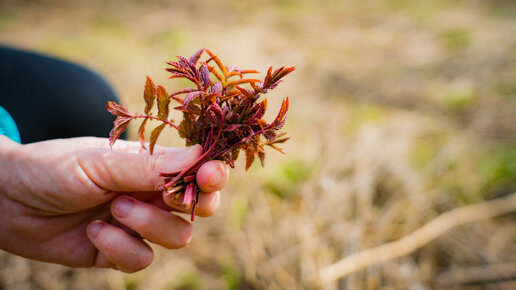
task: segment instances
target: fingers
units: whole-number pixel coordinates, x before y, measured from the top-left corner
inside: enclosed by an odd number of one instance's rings
[[[200,188],[204,192],[212,192],[220,190],[224,188],[227,183],[229,176],[229,168],[223,161],[213,160],[207,162],[201,166],[197,173],[196,181]]]
[[[65,139],[61,139],[60,143],[65,145],[67,150],[78,150],[92,148],[99,148],[109,149],[115,151],[119,151],[129,153],[139,153],[146,152],[146,150],[142,148],[141,144],[139,142],[122,140],[120,139],[118,140],[111,146],[108,138],[90,137],[74,137],[76,138]],[[158,145],[156,145],[154,149],[154,154],[161,154],[167,151],[169,148]],[[20,145],[20,144],[14,142],[15,144]],[[148,149],[148,143],[147,146]]]
[[[192,237],[193,231],[192,225],[180,217],[147,203],[140,201],[128,196],[122,196],[117,198],[112,202],[111,211],[116,220],[138,233],[143,237],[154,243],[170,249],[176,249],[186,246],[190,241]]]
[[[94,266],[98,268],[110,268],[117,269],[116,265],[109,261],[105,255],[101,252],[98,252],[94,263]]]
[[[229,168],[223,161],[213,160],[207,162],[200,167],[196,175],[196,181],[202,192],[199,196],[199,204],[196,210],[196,215],[198,216],[205,217],[213,215],[220,205],[220,194],[218,191],[224,188],[227,183],[229,176]],[[164,193],[163,198],[164,202],[169,206],[180,211],[185,211],[181,200],[176,200],[173,195]]]
[[[114,151],[99,148],[83,150],[78,156],[77,161],[79,166],[86,176],[94,183],[103,189],[109,191],[153,191],[162,183],[162,179],[159,175],[160,172],[171,172],[184,169],[191,165],[201,154],[202,148],[199,144],[184,148],[168,148],[164,154],[152,155],[145,153],[138,154]]]
[[[149,150],[144,149],[139,142],[123,140],[120,139],[115,142],[111,148],[109,144],[109,139],[105,138],[91,137],[80,137],[76,139],[81,139],[81,143],[84,144],[82,148],[95,147],[102,147],[107,149],[111,149],[115,151],[120,151],[128,153],[143,153]],[[153,152],[154,155],[158,154],[157,155],[166,153],[169,148],[158,145],[155,145]],[[150,145],[147,143],[146,148]]]
[[[204,217],[208,217],[214,215],[217,210],[219,209],[220,205],[220,194],[219,190],[214,192],[208,193],[201,193],[199,196],[199,203],[197,208],[196,209],[195,213],[197,216]]]
[[[125,231],[119,228],[102,221],[94,221],[88,225],[87,232],[89,238],[99,252],[94,265],[101,267],[112,267],[112,264],[116,265],[116,268],[124,272],[131,273],[138,271],[147,267],[152,262],[153,256],[152,249],[140,239],[132,236]]]
[[[214,192],[206,193],[201,193],[199,196],[199,203],[196,208],[195,215],[201,217],[208,217],[213,215],[219,209],[220,205],[220,194],[219,190]],[[182,199],[174,199],[173,196],[168,195],[164,195],[163,198],[156,199],[152,199],[149,203],[164,209],[172,209],[183,212],[190,213],[192,209],[186,210],[182,204]]]

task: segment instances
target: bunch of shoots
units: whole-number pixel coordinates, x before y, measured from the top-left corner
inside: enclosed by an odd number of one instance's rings
[[[260,97],[276,87],[286,75],[294,71],[295,67],[282,67],[274,70],[270,67],[263,80],[246,77],[259,72],[255,70],[244,70],[236,66],[226,67],[217,56],[207,49],[201,49],[189,58],[179,56],[177,62],[166,62],[170,66],[166,70],[171,73],[170,79],[181,78],[186,79],[192,83],[192,87],[169,93],[161,85],[157,85],[147,76],[143,95],[145,106],[143,114],[131,114],[125,106],[109,101],[106,107],[109,112],[117,117],[110,133],[110,145],[112,146],[133,120],[142,120],[138,133],[141,146],[146,149],[145,127],[149,121],[157,121],[161,123],[151,131],[148,149],[152,155],[157,139],[165,128],[172,128],[178,131],[180,137],[184,138],[187,146],[199,144],[203,147],[202,154],[189,167],[179,171],[159,173],[164,179],[164,183],[159,190],[175,199],[181,199],[185,210],[191,209],[191,219],[194,219],[196,206],[199,201],[199,188],[196,183],[196,172],[206,162],[212,160],[222,160],[233,168],[241,150],[245,152],[247,170],[257,157],[264,167],[265,153],[264,147],[268,146],[284,154],[285,153],[278,145],[290,139],[278,131],[284,126],[289,105],[288,97],[284,99],[278,114],[270,124],[263,119],[267,106],[267,99]],[[178,124],[168,117],[172,103],[173,109],[182,112],[182,121]],[[207,55],[204,61],[200,60],[203,55]]]

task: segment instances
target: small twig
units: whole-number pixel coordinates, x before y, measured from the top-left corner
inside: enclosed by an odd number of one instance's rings
[[[449,230],[455,227],[468,223],[491,218],[516,211],[516,192],[505,197],[482,203],[461,207],[442,214],[410,234],[398,240],[356,253],[346,257],[338,262],[323,269],[319,273],[319,280],[325,284],[333,282],[354,272],[375,264],[383,262],[406,255],[424,246]]]

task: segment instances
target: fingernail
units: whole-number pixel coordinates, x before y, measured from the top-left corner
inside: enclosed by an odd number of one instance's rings
[[[128,215],[131,210],[133,206],[133,202],[130,199],[123,197],[116,199],[114,206],[113,212],[116,216],[120,217],[124,217]]]
[[[215,186],[219,184],[222,180],[223,175],[225,172],[225,170],[221,164],[218,164],[215,169],[213,173],[211,175],[210,186]]]
[[[103,226],[103,221],[98,220],[93,222],[89,225],[87,231],[88,229],[89,236],[92,238],[96,238],[100,231]]]

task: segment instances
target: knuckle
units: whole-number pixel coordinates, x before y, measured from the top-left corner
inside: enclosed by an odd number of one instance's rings
[[[159,168],[160,164],[159,163],[159,159],[154,155],[148,155],[146,159],[146,164],[150,171],[155,173],[159,172]]]

